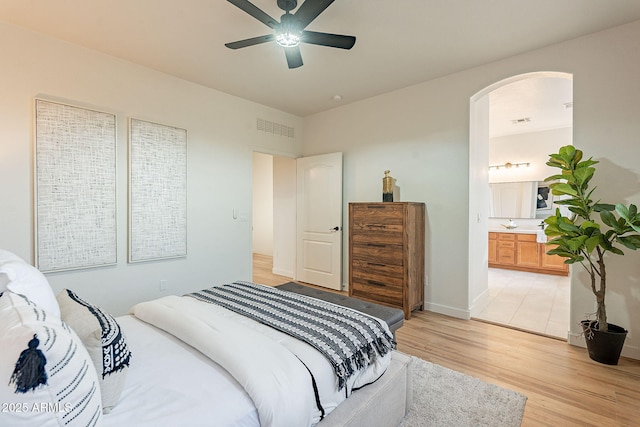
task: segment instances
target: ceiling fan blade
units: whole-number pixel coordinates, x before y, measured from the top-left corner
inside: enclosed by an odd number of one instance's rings
[[[300,26],[299,29],[302,30],[330,5],[332,4],[334,0],[305,0],[303,4],[299,8],[294,15]]]
[[[247,39],[228,43],[225,44],[225,46],[231,49],[237,49],[251,46],[264,43],[275,40],[275,35],[271,34],[272,35],[266,35]]]
[[[346,49],[351,49],[355,43],[357,37],[351,36],[309,31],[304,30],[302,34],[301,41],[307,43],[337,48]]]
[[[251,3],[247,0],[227,0],[231,3],[261,22],[273,29],[275,29],[279,26],[279,22],[274,19],[267,14],[256,6]]]
[[[301,54],[299,49],[296,45],[296,47],[288,47],[284,48],[285,53],[289,69],[297,68],[303,65]]]

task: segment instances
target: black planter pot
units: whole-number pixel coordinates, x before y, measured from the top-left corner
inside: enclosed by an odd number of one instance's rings
[[[585,338],[589,356],[592,360],[609,365],[617,365],[623,346],[628,331],[621,327],[610,323],[608,325],[608,331],[598,331],[598,322],[594,321],[582,320],[581,324]]]

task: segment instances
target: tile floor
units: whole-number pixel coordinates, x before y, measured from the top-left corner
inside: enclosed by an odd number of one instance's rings
[[[489,296],[484,307],[479,307],[474,318],[554,337],[566,340],[569,327],[570,281],[569,277],[524,272],[493,268],[489,268]]]

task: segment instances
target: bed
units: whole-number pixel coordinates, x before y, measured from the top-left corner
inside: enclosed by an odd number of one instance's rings
[[[173,426],[177,425],[202,426],[260,426],[256,409],[248,395],[232,377],[200,352],[178,340],[169,334],[131,316],[117,317],[126,334],[136,361],[135,369],[129,371],[120,402],[110,413],[104,416],[104,426]],[[408,411],[411,399],[408,374],[411,359],[402,353],[393,351],[388,369],[379,380],[355,392],[317,425],[318,427],[359,426],[396,426]],[[193,367],[188,370],[167,370],[163,359],[159,359],[156,355],[159,350],[176,365]],[[228,408],[233,408],[233,414],[229,413]],[[221,384],[214,388],[209,384]]]
[[[289,334],[222,306],[190,296],[173,296],[135,305],[129,315],[113,318],[98,307],[83,300],[71,291],[64,290],[51,302],[52,291],[43,290],[43,276],[27,267],[4,262],[0,251],[0,324],[3,349],[0,362],[2,386],[0,424],[17,425],[62,425],[155,426],[161,425],[224,426],[394,426],[404,417],[411,403],[410,358],[394,350],[378,357],[340,380],[334,364],[316,350],[316,345],[303,342]],[[45,372],[49,378],[35,385],[14,379],[24,354],[34,355],[38,350],[47,361]],[[17,392],[19,382],[27,392]],[[29,274],[16,274],[24,268]],[[383,330],[387,324],[378,320]],[[105,334],[105,324],[111,331]]]

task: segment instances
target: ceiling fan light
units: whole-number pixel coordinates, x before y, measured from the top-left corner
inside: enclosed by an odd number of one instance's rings
[[[299,45],[301,40],[300,34],[296,32],[284,31],[276,34],[276,43],[283,47],[294,47]]]
[[[290,9],[286,9],[286,13],[281,16],[281,21],[280,25],[276,30],[276,43],[283,47],[295,47],[300,44],[302,32],[300,31],[294,18],[289,12]],[[285,4],[284,7],[295,7],[295,2],[292,4]]]

